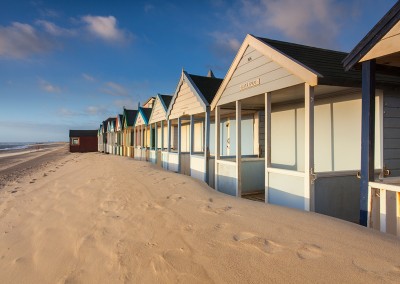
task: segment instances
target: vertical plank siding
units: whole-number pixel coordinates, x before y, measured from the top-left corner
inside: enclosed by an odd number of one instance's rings
[[[383,156],[384,164],[391,172],[391,176],[400,176],[400,99],[399,92],[394,90],[385,90],[383,97]]]

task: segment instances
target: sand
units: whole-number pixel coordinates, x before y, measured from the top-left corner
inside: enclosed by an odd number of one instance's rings
[[[67,154],[63,151],[64,156],[15,181],[10,181],[0,191],[0,274],[2,283],[224,283],[263,283],[274,282],[297,283],[375,283],[379,282],[400,283],[400,239],[350,223],[314,213],[304,212],[228,196],[214,191],[203,183],[189,177],[166,171],[148,163],[127,158],[97,153]]]

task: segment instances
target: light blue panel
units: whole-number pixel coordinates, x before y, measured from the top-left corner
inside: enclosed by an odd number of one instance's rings
[[[168,167],[168,152],[162,152],[161,155],[162,163],[162,167],[165,169],[169,168]]]
[[[191,155],[190,158],[190,170],[191,176],[197,179],[204,181],[205,177],[205,160],[204,156],[196,155]]]
[[[152,150],[150,152],[149,159],[151,163],[155,164],[156,162],[156,151]]]
[[[304,177],[291,176],[282,174],[273,173],[269,173],[269,194],[268,192],[269,199],[269,203],[283,206],[293,208],[304,210],[305,199],[304,196]]]
[[[237,180],[235,176],[236,169],[236,165],[235,163],[229,164],[224,164],[226,163],[222,164],[218,164],[218,191],[234,196],[236,196],[236,186]]]
[[[265,159],[253,159],[255,160],[242,161],[242,175],[241,173],[242,181],[242,193],[248,193],[258,191],[264,191],[265,187]]]
[[[168,165],[168,170],[176,172],[178,172],[179,160],[179,155],[176,153],[172,153],[171,151],[168,155],[168,160],[169,158]]]

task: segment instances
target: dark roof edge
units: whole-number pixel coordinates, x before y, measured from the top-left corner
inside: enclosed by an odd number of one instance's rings
[[[352,68],[361,58],[365,56],[378,41],[382,39],[382,38],[400,19],[400,1],[398,1],[379,21],[367,34],[353,49],[348,55],[342,62],[346,71]]]

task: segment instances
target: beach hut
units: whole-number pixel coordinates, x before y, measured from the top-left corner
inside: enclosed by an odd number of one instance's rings
[[[213,161],[210,168],[211,153],[210,146],[211,113],[210,105],[223,79],[216,78],[210,69],[208,76],[201,76],[190,74],[183,69],[174,95],[167,112],[168,126],[168,144],[167,165],[168,169],[188,175],[192,176],[213,185],[213,180],[209,179],[210,173],[213,173]],[[176,141],[176,148],[172,146],[174,141]],[[170,130],[173,128],[177,130],[174,133]]]
[[[123,116],[122,114],[118,114],[116,118],[116,125],[115,129],[116,133],[116,146],[115,144],[116,150],[115,149],[116,155],[122,155],[122,149],[123,131]]]
[[[264,193],[265,202],[305,210],[314,211],[358,223],[359,201],[359,181],[356,176],[360,166],[361,110],[361,76],[359,72],[353,71],[345,72],[341,63],[348,53],[346,53],[247,35],[236,56],[211,106],[215,112],[216,130],[215,188],[220,191],[239,196]],[[253,128],[245,125],[244,116],[253,114]],[[233,118],[225,128],[219,123],[224,117]],[[379,152],[377,152],[376,167],[381,168]],[[380,105],[383,91],[379,91],[376,99]],[[247,140],[252,136],[252,143]],[[224,141],[230,143],[223,146]]]
[[[159,94],[156,97],[152,106],[152,111],[149,120],[149,124],[151,128],[151,134],[154,139],[154,143],[150,149],[149,160],[153,163],[162,166],[162,154],[167,148],[167,125],[166,114],[172,98],[173,97],[169,95],[165,95]]]
[[[134,123],[135,139],[134,143],[135,159],[149,161],[149,153],[151,145],[154,145],[154,140],[155,139],[151,140],[150,129],[148,126],[149,119],[151,115],[152,108],[139,107],[138,109],[136,118]]]
[[[113,120],[115,120],[115,118],[111,117],[104,121],[103,122],[103,143],[104,153],[109,154],[110,152],[111,139],[110,138],[110,122]]]
[[[397,81],[400,77],[400,2],[397,2],[389,11],[355,47],[343,61],[345,69],[362,68],[362,119],[360,193],[360,224],[379,229],[384,232],[400,235],[400,88],[395,86],[384,90],[381,103],[376,104],[376,98],[379,94],[379,73],[394,76]],[[380,174],[376,174],[377,169]]]
[[[70,152],[94,152],[98,151],[98,130],[70,130],[69,132],[70,144]]]
[[[107,140],[108,144],[108,153],[113,154],[115,155],[116,143],[116,133],[115,129],[116,124],[116,120],[115,118],[111,118],[108,122],[108,136]]]
[[[134,110],[126,109],[124,107],[122,121],[123,129],[122,142],[123,156],[132,157],[134,156],[134,149],[133,145],[134,137],[134,122],[137,114],[137,110]]]

